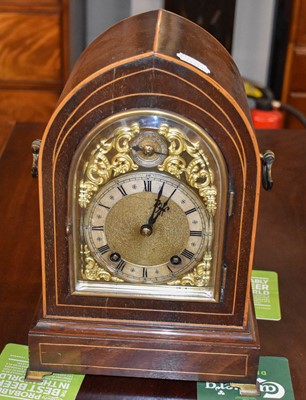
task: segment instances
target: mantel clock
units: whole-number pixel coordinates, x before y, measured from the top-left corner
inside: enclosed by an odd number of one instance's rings
[[[250,291],[250,283],[257,215],[260,172],[260,158],[240,75],[229,54],[212,36],[188,20],[163,10],[158,10],[132,17],[119,23],[97,38],[83,53],[72,72],[44,135],[39,155],[39,180],[42,252],[43,298],[41,311],[29,335],[30,363],[28,378],[53,372],[62,372],[203,381],[207,380],[249,384],[254,393],[258,364],[259,344]]]

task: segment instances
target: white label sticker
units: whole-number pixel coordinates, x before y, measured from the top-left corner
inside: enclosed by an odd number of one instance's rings
[[[209,74],[211,73],[210,69],[204,64],[201,62],[197,60],[192,57],[180,52],[181,53],[177,53],[177,57],[186,62],[190,64],[204,72],[204,73]]]

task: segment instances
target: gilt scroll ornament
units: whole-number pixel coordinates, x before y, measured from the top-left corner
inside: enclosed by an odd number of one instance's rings
[[[161,123],[157,132],[168,142],[168,155],[161,164],[157,166],[158,170],[169,173],[179,179],[184,176],[187,183],[198,191],[207,211],[208,222],[205,233],[207,237],[207,243],[202,260],[195,268],[176,280],[167,283],[169,285],[193,286],[202,287],[209,285],[211,276],[212,254],[212,246],[214,231],[214,217],[217,207],[217,189],[214,183],[214,174],[209,165],[208,159],[200,148],[198,143],[191,143],[179,129],[170,127],[167,123]],[[92,152],[90,157],[84,166],[84,177],[79,184],[79,204],[81,208],[86,208],[90,203],[93,194],[113,177],[139,169],[129,154],[131,149],[130,143],[135,136],[141,132],[140,124],[136,122],[128,126],[117,128],[109,139],[102,139]],[[125,282],[99,266],[91,256],[86,244],[81,250],[84,263],[83,279],[104,281]]]
[[[97,264],[93,257],[92,257],[87,245],[81,245],[81,256],[83,256],[84,262],[83,270],[82,274],[82,278],[93,281],[97,280],[101,281],[110,282],[124,282],[123,280],[118,278],[114,276],[101,266]]]
[[[129,172],[138,169],[138,165],[134,163],[129,154],[130,148],[129,143],[140,130],[139,124],[135,123],[128,127],[121,127],[116,130],[111,138],[106,140],[102,139],[91,154],[89,161],[85,163],[84,170],[84,174],[86,178],[81,180],[79,186],[79,203],[80,207],[85,208],[89,205],[93,193],[97,191],[100,186],[108,182],[113,175],[115,177],[121,174]],[[107,156],[111,151],[113,149],[118,152],[109,160]]]

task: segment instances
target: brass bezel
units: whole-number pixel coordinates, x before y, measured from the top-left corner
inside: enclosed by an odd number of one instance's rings
[[[226,163],[220,150],[217,145],[205,130],[190,120],[177,114],[154,109],[134,109],[113,115],[104,120],[88,133],[79,146],[74,155],[69,174],[68,189],[68,205],[67,228],[69,247],[70,288],[72,294],[84,296],[105,296],[162,299],[220,302],[221,272],[223,261],[223,248],[226,217],[228,182]],[[152,116],[173,121],[186,127],[184,134],[190,143],[197,143],[200,138],[205,147],[205,154],[214,165],[217,170],[218,179],[221,179],[221,185],[218,180],[218,196],[219,202],[217,211],[214,217],[214,224],[217,228],[214,232],[213,254],[215,255],[214,266],[215,270],[214,287],[209,289],[204,287],[159,285],[151,284],[106,283],[82,281],[77,278],[77,266],[75,250],[78,227],[73,223],[76,219],[75,208],[73,204],[77,204],[77,173],[81,157],[94,141],[98,134],[115,123],[130,118],[135,118],[141,116]]]

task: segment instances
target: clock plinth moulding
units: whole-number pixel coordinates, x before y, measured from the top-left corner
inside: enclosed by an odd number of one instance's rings
[[[260,176],[260,157],[241,78],[229,54],[214,38],[197,25],[172,13],[160,10],[132,17],[116,25],[97,38],[83,53],[72,72],[56,109],[45,131],[39,156],[39,176],[43,285],[42,306],[36,322],[29,333],[30,364],[28,378],[33,370],[38,373],[62,372],[202,381],[234,382],[238,384],[250,384],[254,394],[260,348],[250,289],[250,284],[257,216]],[[149,250],[143,255],[137,246],[142,242]],[[164,242],[169,253],[158,251]]]

